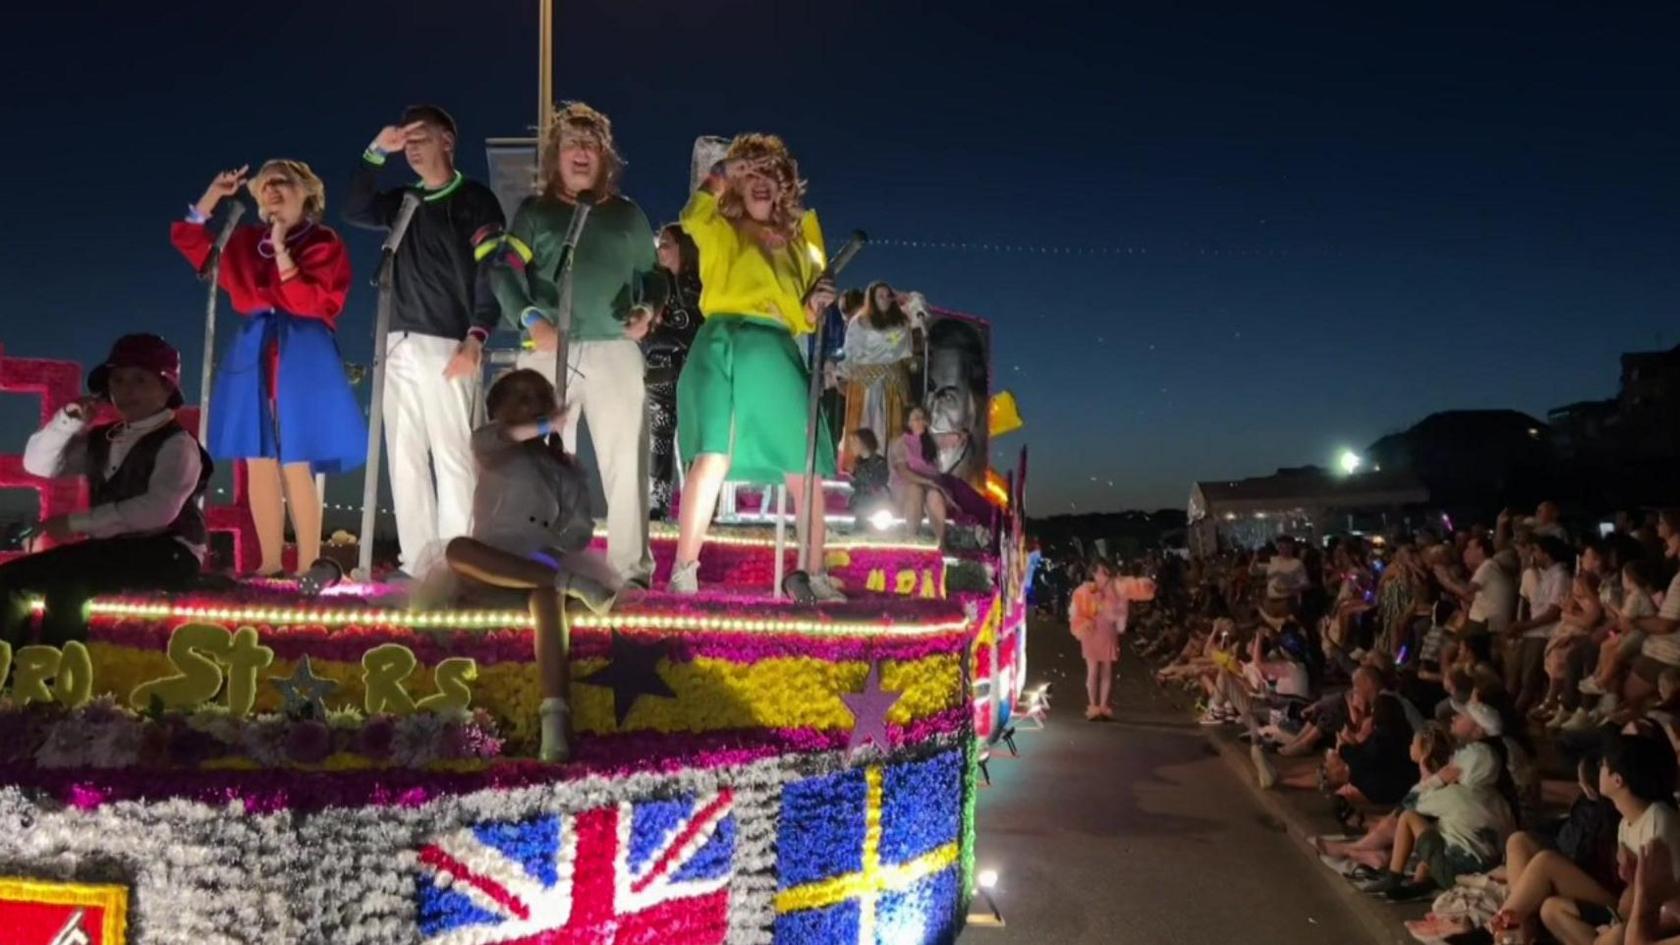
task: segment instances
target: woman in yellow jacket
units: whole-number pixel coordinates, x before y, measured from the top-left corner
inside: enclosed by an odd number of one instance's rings
[[[692,459],[680,501],[678,549],[669,588],[674,594],[698,592],[698,560],[724,479],[762,484],[785,483],[800,508],[808,429],[808,375],[794,338],[811,332],[821,314],[836,298],[832,281],[821,277],[827,261],[817,215],[803,206],[805,183],[798,178],[796,163],[781,140],[768,134],[740,134],[683,210],[679,221],[698,247],[703,320],[678,381],[678,438],[682,457]],[[812,591],[819,601],[845,599],[819,566],[823,558],[824,516],[811,515]],[[833,440],[827,435],[818,435],[817,475],[834,475]]]

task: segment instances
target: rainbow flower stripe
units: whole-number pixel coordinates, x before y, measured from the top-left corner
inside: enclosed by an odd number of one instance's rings
[[[904,692],[887,718],[905,737],[950,730],[962,705],[966,628],[951,603],[903,601],[894,606],[915,608],[944,621],[923,623],[917,631],[875,636],[759,631],[673,633],[669,631],[632,633],[664,647],[658,673],[677,697],[638,699],[622,727],[615,720],[610,689],[575,683],[572,692],[573,723],[583,754],[611,765],[617,757],[610,744],[631,735],[687,736],[726,733],[749,736],[751,744],[781,750],[822,750],[843,742],[853,720],[840,695],[860,689],[872,662],[880,661],[884,688]],[[290,676],[306,654],[315,674],[338,685],[327,701],[329,707],[361,704],[364,694],[361,658],[370,648],[394,642],[413,649],[421,664],[405,684],[412,697],[424,697],[437,691],[429,668],[448,657],[469,657],[479,663],[472,704],[491,711],[514,753],[533,747],[541,697],[526,628],[430,631],[391,626],[256,624],[261,642],[276,653],[261,679]],[[165,652],[170,632],[188,620],[179,616],[144,617],[104,613],[93,619],[89,639],[95,690],[125,701],[137,685],[174,673]],[[581,680],[606,664],[611,635],[601,630],[576,629],[573,638],[573,677]],[[272,685],[259,684],[256,712],[276,711],[281,697]],[[662,750],[683,755],[683,737],[674,737]],[[635,752],[654,747],[643,739]]]

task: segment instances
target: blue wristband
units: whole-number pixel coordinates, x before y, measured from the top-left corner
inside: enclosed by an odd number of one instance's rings
[[[525,309],[520,318],[520,323],[522,327],[528,330],[538,321],[548,321],[543,313],[538,309],[534,307],[530,307]]]
[[[537,427],[539,438],[546,438],[552,431],[551,420],[547,417],[543,417],[537,421]]]

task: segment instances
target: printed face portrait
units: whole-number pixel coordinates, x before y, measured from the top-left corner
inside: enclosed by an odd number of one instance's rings
[[[931,431],[939,448],[939,466],[943,470],[972,482],[984,473],[987,453],[986,406],[988,394],[988,357],[986,340],[982,329],[962,319],[943,317],[934,321],[928,330],[927,407]]]

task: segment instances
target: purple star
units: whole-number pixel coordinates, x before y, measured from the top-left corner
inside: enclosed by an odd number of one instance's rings
[[[657,667],[664,654],[665,647],[661,641],[640,642],[615,630],[611,635],[611,655],[606,665],[579,679],[578,683],[609,688],[613,691],[615,716],[619,729],[623,728],[625,721],[638,697],[643,695],[672,698],[676,695],[659,674]]]
[[[902,691],[885,691],[880,688],[880,664],[872,662],[862,690],[855,693],[842,693],[841,697],[854,717],[854,725],[851,731],[847,748],[848,757],[853,757],[866,741],[873,741],[879,748],[886,750],[890,748],[886,727],[886,714],[902,696]]]

